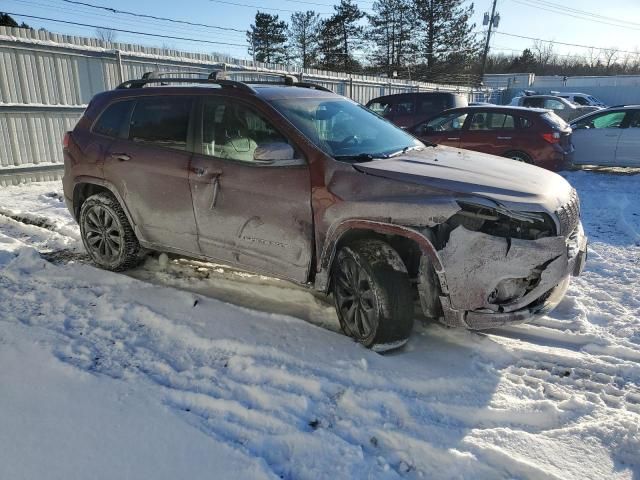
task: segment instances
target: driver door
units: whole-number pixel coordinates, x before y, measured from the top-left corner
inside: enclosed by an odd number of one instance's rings
[[[205,255],[230,264],[287,278],[299,282],[307,281],[313,250],[313,231],[309,169],[306,161],[293,153],[289,160],[254,160],[256,150],[273,146],[273,150],[292,150],[287,139],[274,128],[265,115],[235,98],[231,99],[223,95],[202,96],[197,117],[202,119],[196,138],[196,151],[191,161],[189,177],[198,232],[200,250]]]

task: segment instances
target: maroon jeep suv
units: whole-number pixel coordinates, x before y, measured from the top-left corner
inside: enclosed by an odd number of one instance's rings
[[[426,145],[355,102],[317,86],[297,82],[290,76],[246,83],[231,79],[233,73],[213,73],[209,79],[147,77],[126,82],[116,89],[96,95],[74,130],[65,136],[64,193],[69,210],[79,223],[85,248],[97,266],[116,271],[134,267],[147,249],[216,261],[294,281],[332,295],[343,331],[368,347],[383,349],[403,345],[411,331],[417,302],[425,315],[450,325],[476,329],[526,321],[550,311],[565,294],[570,276],[582,272],[586,249],[576,192],[563,178],[551,172],[511,160],[448,147]]]

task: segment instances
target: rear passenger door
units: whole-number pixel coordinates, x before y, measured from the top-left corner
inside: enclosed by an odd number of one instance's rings
[[[461,136],[460,146],[463,148],[496,155],[501,155],[513,149],[516,134],[515,121],[514,116],[510,114],[487,110],[483,111],[474,111],[470,114],[471,118]]]
[[[625,128],[623,128],[618,141],[616,152],[615,165],[620,166],[640,167],[640,109],[633,111],[629,111],[625,120]]]
[[[202,119],[202,127],[198,129],[196,151],[191,163],[190,182],[199,235],[199,242],[202,253],[224,262],[302,282],[307,281],[313,249],[313,233],[310,179],[308,165],[298,152],[293,159],[278,161],[254,161],[254,153],[258,147],[288,148],[290,142],[267,118],[266,114],[239,100],[221,95],[210,95],[201,98],[198,117]]]
[[[194,97],[182,95],[165,95],[161,96],[143,96],[131,101],[131,110],[127,113],[123,127],[118,136],[109,147],[104,160],[104,178],[114,185],[123,199],[134,221],[139,238],[155,245],[169,247],[180,252],[198,253],[197,232],[191,199],[188,176],[191,154],[188,148],[190,125]]]

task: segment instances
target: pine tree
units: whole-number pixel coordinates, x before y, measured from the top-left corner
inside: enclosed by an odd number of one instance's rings
[[[287,60],[286,43],[287,39],[287,23],[284,21],[280,21],[278,15],[273,15],[258,11],[255,16],[255,23],[250,26],[250,30],[247,31],[247,40],[249,44],[249,54],[253,55],[256,61],[267,63],[285,63]]]
[[[1,12],[0,13],[0,26],[14,27],[14,28],[18,27],[19,28],[31,28],[30,26],[25,23],[24,22],[20,24],[8,14]]]
[[[319,44],[318,46],[320,23],[321,25],[320,15],[315,12],[310,10],[305,12],[297,12],[292,15],[289,30],[290,40],[290,44],[294,57],[303,68],[309,68],[317,63]]]
[[[377,66],[383,68],[389,76],[395,70],[400,73],[404,66],[412,62],[417,46],[414,40],[417,23],[411,0],[378,0],[373,5],[374,14],[368,15],[369,25],[366,35],[367,39],[375,45],[376,49],[372,56],[373,63]]]
[[[423,57],[426,63],[428,77],[443,71],[452,71],[458,68],[464,68],[473,57],[477,56],[479,44],[472,32],[476,25],[469,22],[473,12],[473,4],[463,7],[464,0],[415,0],[416,10],[421,29],[423,33],[421,49]]]
[[[361,42],[363,33],[363,26],[358,23],[365,15],[352,0],[341,0],[339,5],[334,6],[335,13],[329,18],[323,21],[320,30],[320,48],[323,58],[322,65],[325,69],[351,72],[360,66],[353,56],[353,49]]]

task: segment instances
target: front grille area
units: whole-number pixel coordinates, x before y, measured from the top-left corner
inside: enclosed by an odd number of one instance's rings
[[[559,235],[567,237],[574,231],[578,224],[580,219],[580,204],[578,195],[575,189],[572,190],[569,202],[558,209],[555,213],[559,220],[560,228]]]

